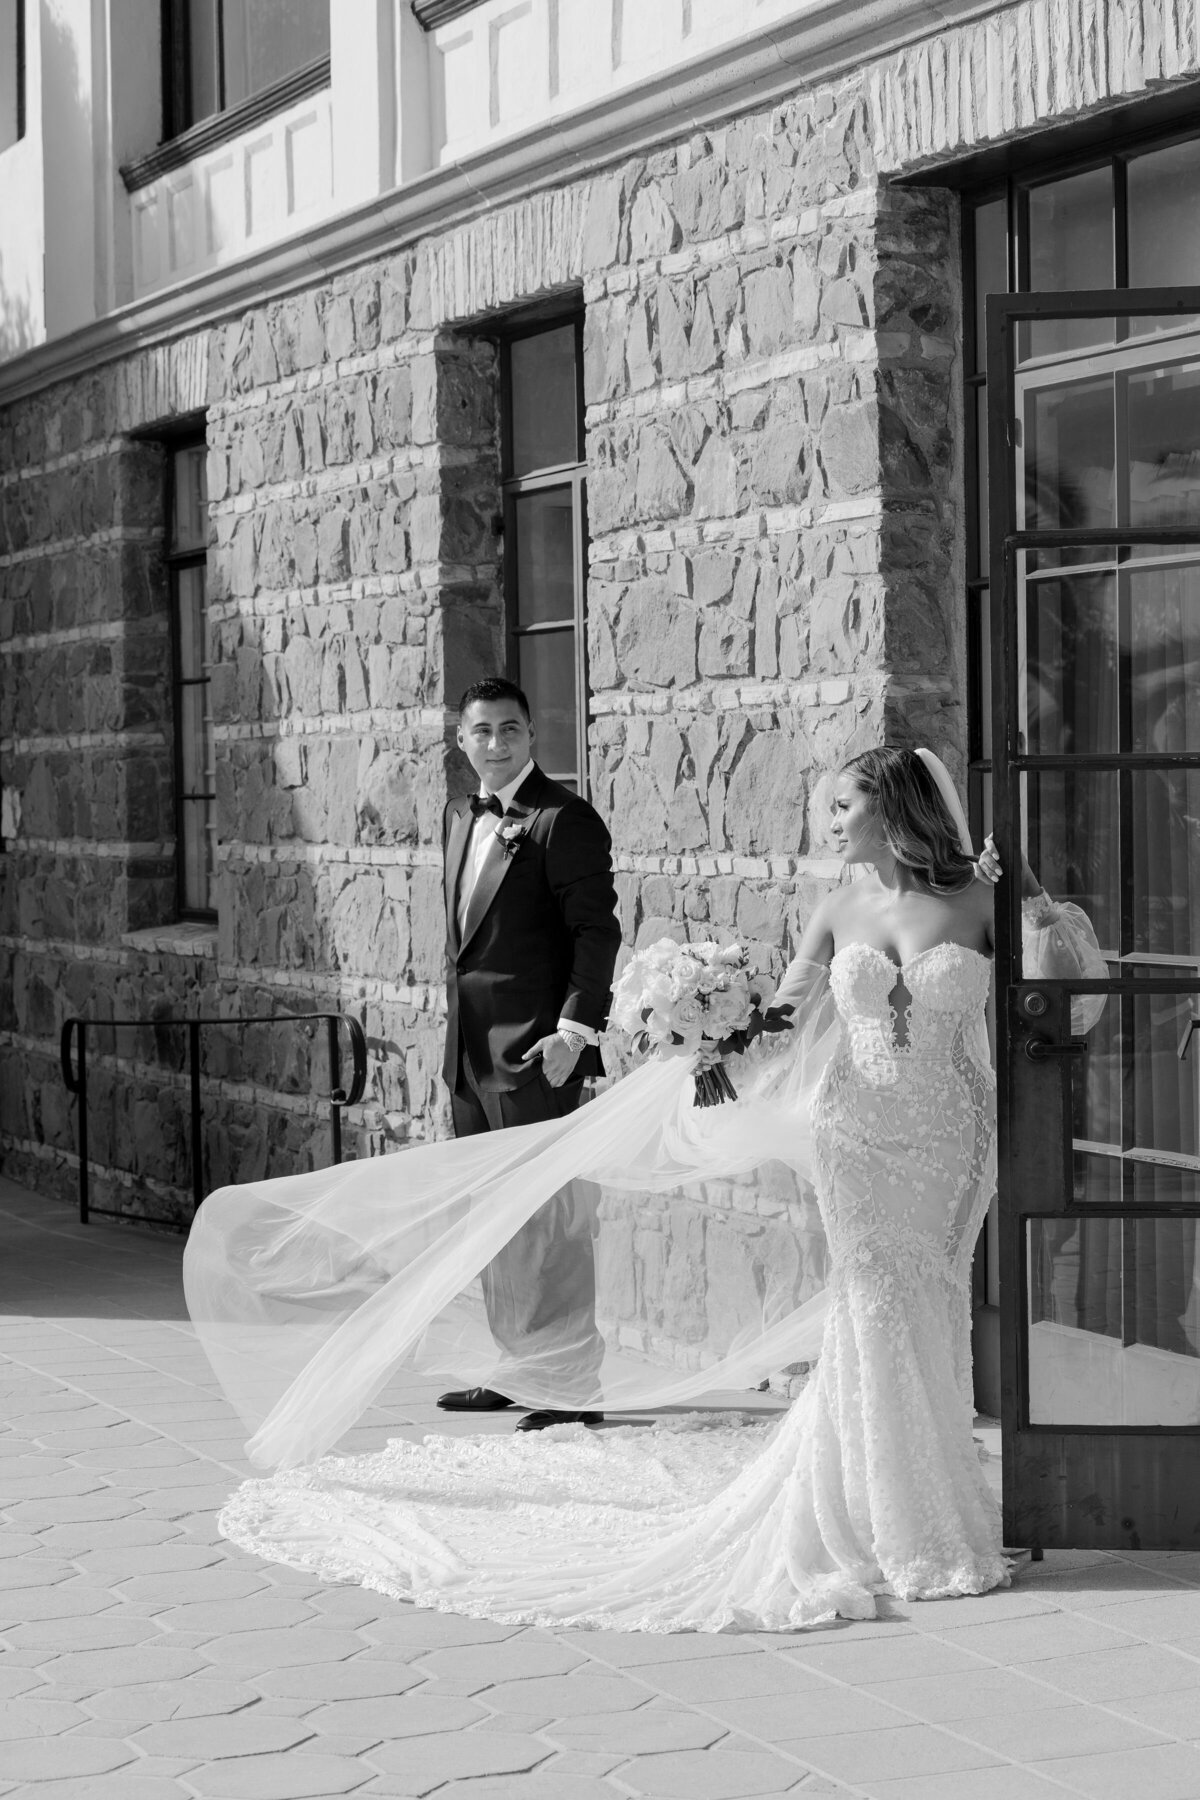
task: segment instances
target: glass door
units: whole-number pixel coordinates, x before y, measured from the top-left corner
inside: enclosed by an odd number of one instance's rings
[[[1035,965],[1022,937],[1018,881],[1006,880],[997,901],[1001,1372],[1006,1542],[1033,1547],[1200,1547],[1200,288],[993,296],[986,302],[992,618],[994,821],[1006,868],[1016,872],[1022,851],[1050,895],[1089,914],[1106,959],[1108,979],[1068,982]]]

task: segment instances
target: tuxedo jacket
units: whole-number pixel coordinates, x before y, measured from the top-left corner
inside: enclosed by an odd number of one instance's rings
[[[540,1059],[524,1065],[520,1059],[539,1039],[554,1032],[560,1020],[576,1020],[598,1032],[607,1021],[615,959],[621,940],[611,866],[611,840],[597,812],[584,800],[534,767],[515,795],[508,816],[486,822],[508,836],[506,848],[498,838],[490,847],[469,902],[461,938],[458,923],[458,889],[474,820],[467,797],[448,803],[443,830],[447,936],[447,1030],[444,1075],[453,1092],[464,1048],[476,1088],[507,1091],[538,1078]],[[598,1051],[588,1045],[574,1067],[577,1078],[603,1073]]]

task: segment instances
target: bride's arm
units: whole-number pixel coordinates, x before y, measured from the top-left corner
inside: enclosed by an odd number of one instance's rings
[[[1022,856],[1022,946],[1024,979],[1071,980],[1108,978],[1109,970],[1089,916],[1074,902],[1055,900],[1041,885],[1026,859]],[[1072,1031],[1080,1036],[1096,1024],[1106,1004],[1104,995],[1080,995],[1071,999]],[[980,879],[994,885],[1002,870],[993,840],[989,836],[976,866]]]
[[[802,935],[796,954],[788,964],[772,1003],[772,1009],[791,1008],[794,1015],[803,1013],[822,992],[828,977],[828,967],[834,950],[834,936],[832,924],[835,896],[827,896],[818,905]]]

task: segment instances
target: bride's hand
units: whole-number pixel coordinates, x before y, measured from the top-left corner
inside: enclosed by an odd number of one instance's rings
[[[1003,872],[1003,867],[993,838],[990,834],[985,840],[983,849],[974,864],[974,869],[976,878],[994,886],[999,880]]]
[[[976,878],[994,886],[999,880],[1003,872],[1003,867],[993,838],[990,834],[985,840],[983,850],[974,865]],[[1044,891],[1023,854],[1021,859],[1022,879],[1021,891],[1023,898],[1033,898]]]

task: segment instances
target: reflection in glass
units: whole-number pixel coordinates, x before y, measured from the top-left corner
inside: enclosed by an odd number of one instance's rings
[[[1132,750],[1144,753],[1171,753],[1200,751],[1200,567],[1177,565],[1158,568],[1140,568],[1127,575],[1131,604],[1130,689]]]
[[[540,766],[555,779],[578,776],[575,650],[574,632],[568,630],[534,633],[519,639],[519,683],[527,694],[537,726],[537,755]]]
[[[1200,1041],[1189,1032],[1200,999],[1187,993],[1110,997],[1098,1023],[1087,1033],[1088,1053],[1072,1069],[1073,1133],[1076,1149],[1074,1201],[1091,1205],[1131,1204],[1152,1207],[1183,1202],[1200,1205]],[[1150,978],[1168,973],[1163,964],[1141,965],[1125,963],[1119,973]],[[1185,966],[1179,972],[1190,978],[1195,969]]]
[[[520,628],[555,620],[571,620],[575,614],[575,563],[572,489],[568,487],[522,493],[515,498],[517,587]]]
[[[570,324],[513,341],[509,347],[511,382],[511,477],[578,462],[580,456],[576,362],[576,328]]]
[[[976,564],[973,574],[986,577],[989,571],[990,542],[989,535],[989,458],[987,400],[987,388],[979,388],[976,392],[976,405],[977,537]]]
[[[213,905],[212,886],[212,802],[207,799],[184,799],[180,804],[180,830],[182,842],[182,901],[185,909],[195,912],[210,911]]]
[[[173,508],[171,550],[178,553],[204,549],[207,543],[208,519],[206,477],[207,450],[204,444],[189,446],[174,453],[173,461]]]
[[[1134,287],[1200,285],[1200,140],[1194,139],[1130,158],[1127,167],[1129,286]],[[1149,328],[1146,321],[1131,321],[1131,331],[1138,333]]]
[[[1192,1219],[1083,1218],[1028,1221],[1029,1361],[1029,1416],[1032,1424],[1191,1425],[1200,1421],[1200,1221]]]
[[[1024,688],[1026,744],[1032,754],[1094,753],[1117,750],[1117,706],[1118,664],[1116,575],[1096,573],[1027,584],[1026,643]]]
[[[1200,366],[1179,364],[1146,370],[1128,378],[1129,484],[1129,523],[1138,527],[1200,525]]]
[[[1113,195],[1111,167],[1106,166],[1028,189],[1029,245],[1029,288],[1034,292],[1109,288],[1114,284],[1113,241]],[[1043,356],[1113,339],[1112,319],[1036,321],[1022,330],[1022,356]]]
[[[977,592],[976,599],[978,610],[978,675],[979,689],[976,698],[980,732],[981,755],[989,761],[992,753],[992,709],[994,697],[992,682],[992,612],[989,589]]]
[[[973,372],[981,372],[985,369],[986,351],[985,301],[988,294],[1008,292],[1008,242],[1007,199],[1002,197],[976,207],[973,212],[974,230],[974,267],[976,315]]]
[[[205,651],[205,571],[203,565],[180,568],[177,574],[177,621],[179,656],[179,675],[184,681],[201,679],[204,671]]]
[[[330,53],[330,0],[222,0],[222,42],[225,72],[224,107],[230,108],[249,96],[262,91]]]
[[[1058,899],[1074,901],[1089,914],[1101,946],[1112,950],[1121,942],[1120,823],[1118,778],[1115,772],[1071,769],[1030,772],[1026,779],[1027,855],[1043,886]]]
[[[1026,396],[1025,523],[1029,529],[1073,529],[1091,526],[1109,528],[1115,524],[1115,458],[1113,384],[1111,376],[1093,380],[1037,389]],[[1039,565],[1094,561],[1095,551],[1090,548],[1039,553]]]
[[[1196,956],[1200,950],[1200,770],[1153,770],[1124,777],[1131,785],[1131,842],[1128,853],[1131,869],[1134,952],[1159,955]]]

